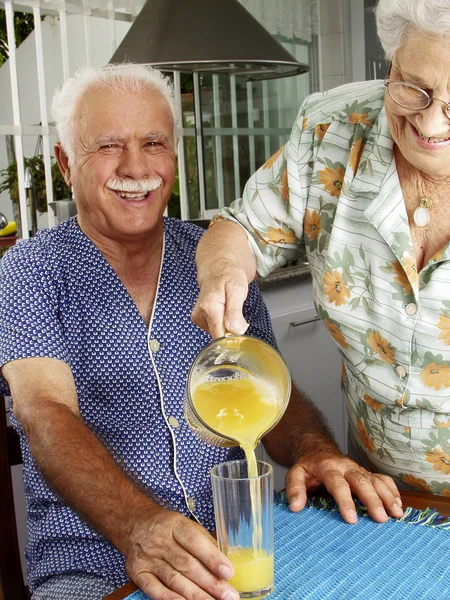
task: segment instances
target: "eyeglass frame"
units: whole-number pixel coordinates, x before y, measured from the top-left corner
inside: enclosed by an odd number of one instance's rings
[[[392,66],[392,61],[391,61],[386,75],[384,81],[384,85],[388,92],[391,99],[398,105],[408,110],[418,111],[425,110],[432,104],[435,100],[444,104],[443,109],[446,118],[450,119],[450,101],[447,102],[438,98],[433,97],[425,90],[414,84],[408,82],[395,80],[393,81],[388,81],[390,74]],[[417,90],[422,93],[423,96],[427,98],[427,105],[421,108],[411,107],[406,106],[397,101],[391,94],[389,85],[392,83],[405,85],[407,87]]]

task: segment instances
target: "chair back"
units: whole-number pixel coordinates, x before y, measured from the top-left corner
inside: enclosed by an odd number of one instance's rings
[[[30,596],[27,587],[24,582],[22,571],[16,521],[11,471],[11,467],[22,463],[22,458],[19,437],[13,428],[7,424],[6,413],[4,407],[4,397],[0,395],[0,477],[2,491],[0,495],[0,600],[29,600]]]

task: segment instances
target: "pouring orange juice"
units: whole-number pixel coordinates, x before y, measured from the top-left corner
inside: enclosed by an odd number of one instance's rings
[[[221,546],[221,536],[218,530],[219,547],[227,556],[234,566],[234,576],[230,582],[244,598],[261,598],[266,596],[250,595],[255,590],[273,590],[273,544],[270,551],[265,548],[263,537],[263,514],[258,467],[254,451],[262,436],[276,424],[285,410],[290,393],[290,377],[284,361],[276,350],[260,340],[246,336],[233,336],[214,341],[199,354],[191,370],[188,381],[188,398],[191,412],[187,411],[187,419],[201,437],[216,445],[241,445],[247,460],[245,477],[248,481],[250,510],[253,523],[252,534],[246,545],[233,546],[227,543],[225,548]]]

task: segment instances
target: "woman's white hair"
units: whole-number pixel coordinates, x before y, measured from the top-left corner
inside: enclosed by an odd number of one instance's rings
[[[172,113],[174,122],[174,150],[176,150],[177,138],[177,114],[175,106],[173,88],[170,80],[159,71],[149,66],[131,63],[112,64],[105,67],[91,66],[84,66],[77,69],[73,76],[65,81],[61,87],[54,94],[51,107],[61,146],[71,161],[73,157],[76,133],[75,128],[75,115],[79,101],[89,89],[103,87],[111,89],[119,93],[138,92],[149,89],[158,93],[165,99]]]
[[[387,59],[391,60],[395,54],[404,43],[408,35],[418,31],[430,35],[446,37],[450,37],[450,0],[379,0],[376,9],[377,32]]]

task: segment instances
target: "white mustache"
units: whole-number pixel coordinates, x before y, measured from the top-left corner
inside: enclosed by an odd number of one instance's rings
[[[113,178],[107,181],[106,186],[116,192],[125,192],[146,194],[156,189],[162,185],[163,181],[161,177],[156,176],[154,177],[136,180],[132,179],[125,179]]]

